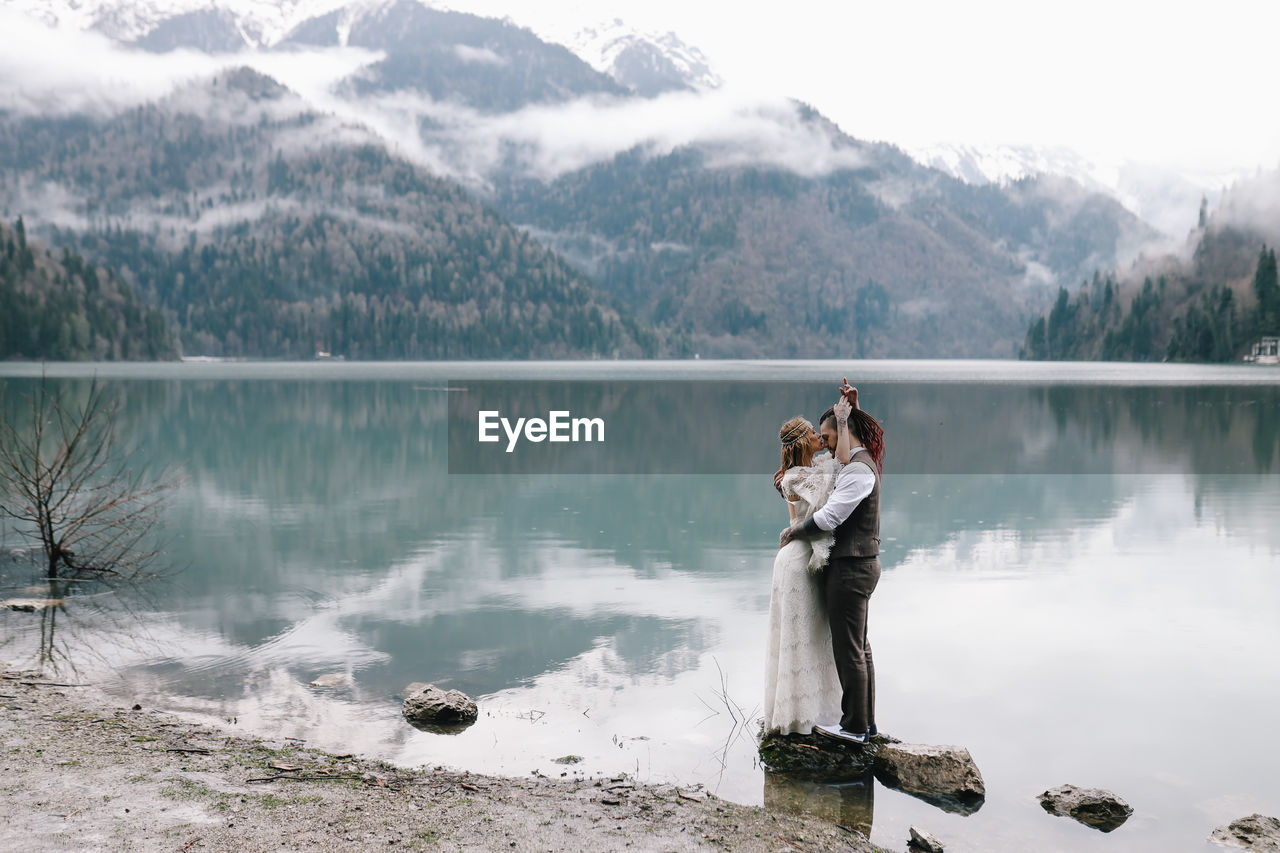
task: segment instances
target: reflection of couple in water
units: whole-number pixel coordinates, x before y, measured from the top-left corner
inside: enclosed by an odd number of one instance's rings
[[[867,633],[868,602],[879,580],[879,512],[884,443],[880,423],[859,408],[857,390],[845,382],[840,389],[840,400],[820,417],[817,428],[799,416],[785,422],[780,431],[782,463],[774,484],[787,502],[792,523],[782,533],[773,571],[765,686],[764,731],[777,734],[812,733],[860,745],[876,734],[874,668]]]

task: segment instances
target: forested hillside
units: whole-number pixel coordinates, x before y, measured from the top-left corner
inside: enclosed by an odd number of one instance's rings
[[[1115,202],[1060,182],[1028,180],[1005,186],[975,187],[919,167],[897,149],[837,136],[837,143],[863,164],[809,177],[781,167],[717,164],[715,152],[690,146],[660,157],[638,149],[549,183],[515,179],[500,185],[493,203],[514,221],[532,226],[538,237],[570,259],[642,319],[667,330],[674,351],[708,356],[1013,356],[1029,316],[1047,301],[1046,280],[1075,279],[1098,267],[1114,264],[1124,247],[1151,238],[1152,232]]]
[[[1204,230],[1189,261],[1166,258],[1141,277],[1117,278],[1114,274],[1096,275],[1073,295],[1063,288],[1051,310],[1031,323],[1021,352],[1023,358],[1041,360],[1089,360],[1219,362],[1239,361],[1261,335],[1280,335],[1280,296],[1275,249],[1267,247],[1260,233],[1233,226],[1209,226]]]
[[[95,266],[76,253],[66,250],[54,253],[28,240],[24,221],[19,217],[12,226],[0,221],[0,359],[18,358],[60,360],[149,360],[177,358],[178,351],[159,311],[144,306],[129,287],[111,270]]]
[[[253,71],[244,70],[105,120],[86,117],[12,118],[0,122],[0,151],[18,188],[57,187],[75,225],[51,228],[52,239],[114,266],[151,304],[162,307],[180,332],[187,354],[269,357],[310,357],[320,350],[358,358],[442,358],[640,356],[652,351],[653,340],[599,296],[586,278],[462,190],[372,144],[325,142],[318,116],[302,107],[287,91]],[[183,104],[217,104],[198,116]]]

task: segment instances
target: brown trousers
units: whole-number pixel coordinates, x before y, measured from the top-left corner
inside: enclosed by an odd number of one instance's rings
[[[866,733],[875,723],[875,678],[871,647],[867,637],[868,603],[880,577],[881,569],[877,558],[833,557],[826,570],[825,595],[835,662],[843,693],[841,728],[854,733]]]

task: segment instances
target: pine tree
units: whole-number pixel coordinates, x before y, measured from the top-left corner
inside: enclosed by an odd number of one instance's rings
[[[1261,251],[1254,279],[1254,287],[1258,302],[1257,331],[1260,335],[1273,335],[1280,334],[1280,281],[1277,276],[1277,261],[1274,249],[1269,249],[1264,245]]]

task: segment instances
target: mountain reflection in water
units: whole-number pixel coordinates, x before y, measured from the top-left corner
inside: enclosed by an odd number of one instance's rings
[[[829,381],[707,382],[686,368],[678,395],[695,403],[662,411],[660,379],[608,452],[627,465],[608,475],[450,474],[448,366],[429,366],[394,379],[351,379],[343,367],[297,379],[167,379],[107,380],[122,402],[121,435],[184,477],[164,519],[175,576],[140,590],[69,589],[56,613],[0,616],[6,659],[18,666],[77,667],[127,700],[231,719],[242,729],[410,764],[449,764],[492,773],[630,773],[643,780],[701,784],[727,798],[816,813],[851,829],[872,824],[873,841],[897,849],[914,821],[957,849],[1102,849],[1086,829],[1044,816],[1033,797],[1061,782],[1112,788],[1136,806],[1136,816],[1114,834],[1130,850],[1180,849],[1200,842],[1214,826],[1280,801],[1280,785],[1265,757],[1280,753],[1270,713],[1280,700],[1280,578],[1276,576],[1280,402],[1277,384],[1059,385],[1050,365],[1040,382],[893,382],[890,367],[862,386],[864,406],[884,421],[888,440],[882,523],[884,576],[871,606],[883,727],[903,740],[968,746],[988,783],[983,810],[962,818],[862,779],[834,785],[764,774],[755,754],[771,566],[785,510],[771,486],[778,423],[798,411],[814,419],[831,397]],[[461,689],[478,698],[482,716],[470,730],[445,739],[406,726],[395,695],[415,680]],[[1184,735],[1211,727],[1227,740],[1214,750],[1186,750]],[[634,474],[645,460],[708,474]],[[6,400],[14,401],[33,380],[5,378]],[[334,689],[307,687],[324,674],[346,675]],[[83,379],[55,379],[69,394],[82,393]],[[570,768],[551,761],[570,752],[585,759]],[[3,584],[28,584],[6,563]]]

